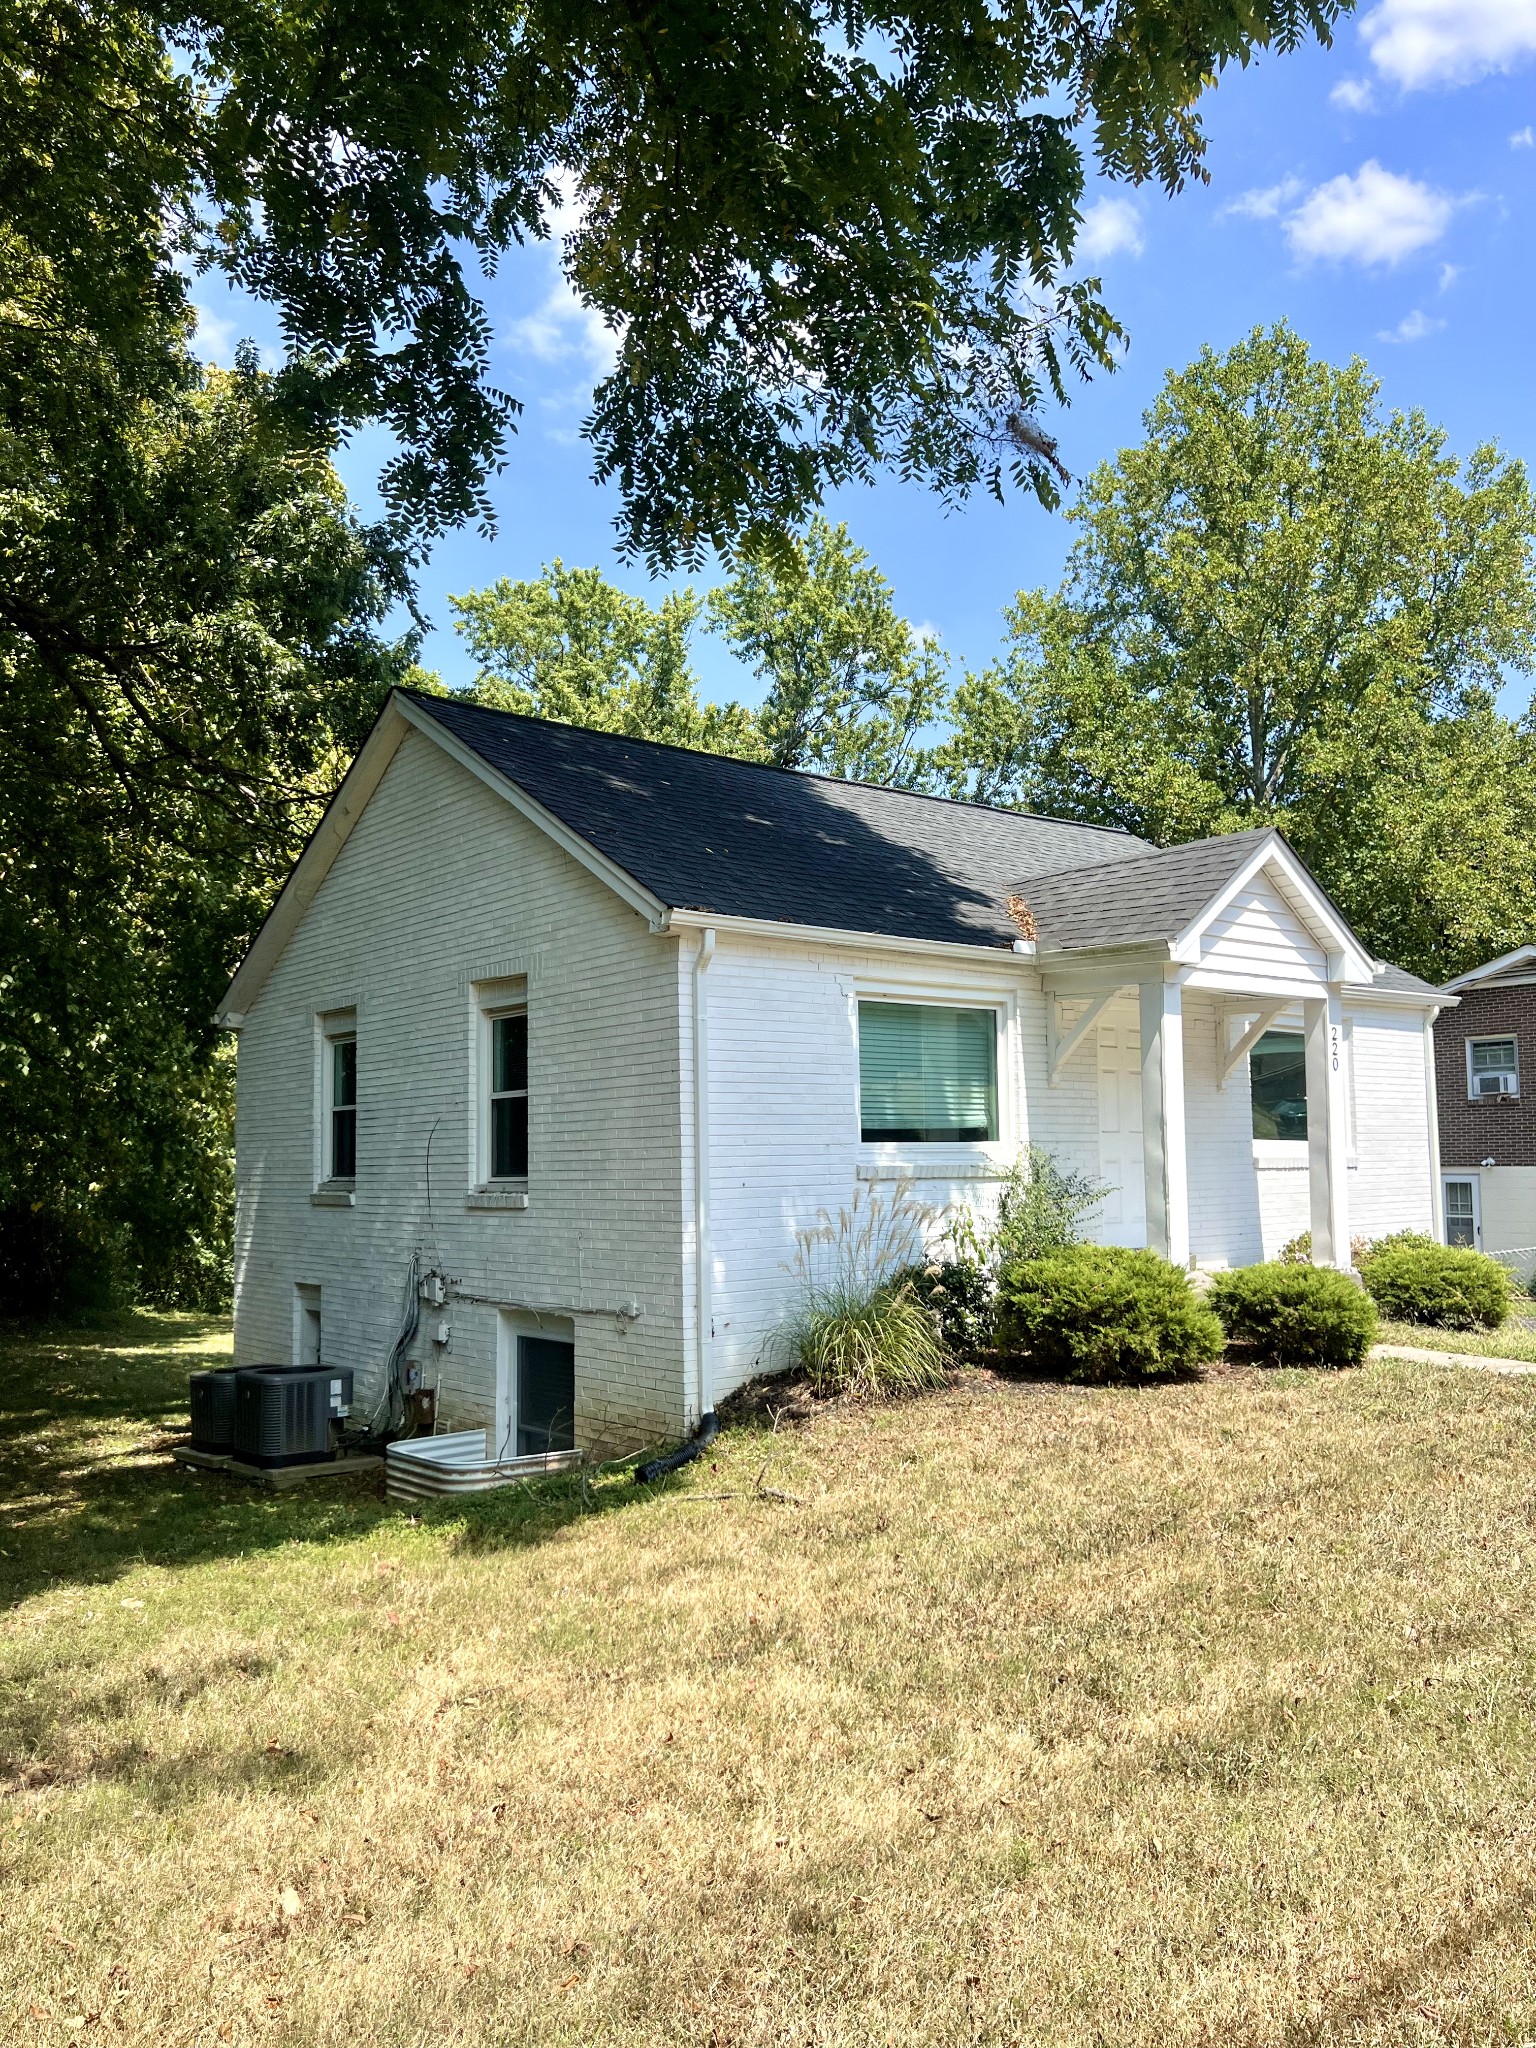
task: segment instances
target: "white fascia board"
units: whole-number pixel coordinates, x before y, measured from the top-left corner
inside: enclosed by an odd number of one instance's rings
[[[1163,942],[1135,947],[1066,949],[1042,951],[1037,961],[1045,990],[1067,996],[1091,995],[1110,987],[1121,987],[1168,979],[1171,971],[1169,949]]]
[[[267,977],[305,913],[403,740],[407,726],[393,694],[351,765],[239,965],[214,1015],[220,1029],[239,1031]]]
[[[1016,954],[1005,940],[995,944],[928,940],[880,933],[729,915],[703,910],[673,908],[656,929],[674,932],[712,928],[721,933],[779,943],[784,941],[958,958],[971,961],[984,960],[999,967],[1036,969],[1038,963],[1034,957]]]
[[[1476,985],[1497,975],[1504,970],[1531,962],[1536,962],[1536,945],[1527,944],[1448,981],[1444,986],[1445,991],[1452,991]]]
[[[395,700],[404,719],[495,792],[649,922],[655,930],[665,930],[669,913],[666,905],[618,863],[609,858],[524,791],[519,785],[493,767],[408,698]]]
[[[1277,868],[1287,890],[1300,898],[1315,935],[1324,939],[1329,956],[1329,979],[1370,984],[1374,965],[1359,940],[1277,834],[1273,834],[1259,844],[1241,866],[1169,945],[1172,959],[1192,965],[1200,958],[1199,941],[1209,926],[1265,868]]]
[[[1460,999],[1437,989],[1428,989],[1422,992],[1397,989],[1386,989],[1370,984],[1359,985],[1347,982],[1342,992],[1346,1006],[1352,1010],[1361,1005],[1432,1013],[1457,1006]]]

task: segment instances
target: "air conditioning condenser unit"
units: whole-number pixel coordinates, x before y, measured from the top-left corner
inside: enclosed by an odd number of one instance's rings
[[[333,1458],[336,1450],[335,1430],[350,1412],[353,1389],[353,1371],[322,1366],[295,1368],[261,1366],[241,1369],[236,1373],[233,1454],[238,1461],[269,1468],[319,1462]]]

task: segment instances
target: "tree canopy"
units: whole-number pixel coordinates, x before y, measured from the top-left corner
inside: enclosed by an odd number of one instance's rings
[[[1198,96],[1227,64],[1328,34],[1344,0],[1004,0],[989,9],[831,0],[660,0],[621,9],[592,0],[439,0],[431,8],[348,0],[18,0],[0,25],[0,86],[8,116],[0,224],[56,268],[57,289],[112,335],[132,335],[175,247],[279,310],[290,354],[282,398],[327,430],[375,418],[396,436],[382,487],[398,518],[420,536],[487,512],[486,477],[505,456],[517,399],[490,386],[481,281],[516,243],[557,234],[568,280],[611,327],[619,354],[587,421],[598,476],[618,482],[624,545],[662,566],[799,523],[828,488],[888,461],[952,494],[1014,482],[1053,496],[1057,458],[1038,413],[1075,371],[1108,362],[1118,329],[1094,282],[1071,273],[1087,171],[1174,188],[1203,173]]]
[[[1505,682],[1536,663],[1536,506],[1524,468],[1485,445],[1460,464],[1422,413],[1382,415],[1378,387],[1358,360],[1340,369],[1320,360],[1283,324],[1171,375],[1146,417],[1147,438],[1092,474],[1069,515],[1080,531],[1060,591],[1022,593],[1010,613],[1007,655],[955,693],[956,728],[940,761],[953,792],[1126,828],[1161,844],[1262,823],[1280,824],[1369,943],[1437,979],[1528,935],[1536,859],[1532,731],[1500,718],[1494,701]]]
[[[397,564],[352,517],[326,454],[299,438],[249,352],[232,373],[199,370],[185,351],[189,320],[173,301],[150,311],[131,350],[64,323],[46,266],[36,269],[0,324],[0,924],[0,1300],[14,1282],[33,1306],[82,1267],[119,1265],[151,1293],[193,1298],[218,1292],[227,1255],[229,1067],[215,1050],[211,1013],[234,956],[255,927],[410,648],[380,637]]]
[[[945,709],[946,665],[936,645],[922,638],[900,611],[889,583],[842,526],[817,515],[787,555],[780,549],[748,551],[729,580],[709,600],[710,621],[766,688],[756,727],[764,757],[775,765],[900,786],[918,785],[929,772],[923,738]]]
[[[558,559],[535,580],[506,580],[451,601],[478,667],[473,688],[477,700],[496,708],[792,768],[904,786],[920,784],[929,774],[928,728],[943,712],[946,688],[944,657],[901,616],[889,583],[842,527],[817,516],[788,549],[749,554],[729,580],[702,600],[690,588],[670,593],[656,606],[615,586],[596,568],[570,568]],[[703,617],[744,661],[765,692],[757,709],[701,702],[689,641]]]

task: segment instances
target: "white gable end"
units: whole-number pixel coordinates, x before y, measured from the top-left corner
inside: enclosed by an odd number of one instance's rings
[[[1188,980],[1195,986],[1246,994],[1314,995],[1322,992],[1328,980],[1328,949],[1297,908],[1272,870],[1265,868],[1249,880],[1198,935],[1198,958]]]

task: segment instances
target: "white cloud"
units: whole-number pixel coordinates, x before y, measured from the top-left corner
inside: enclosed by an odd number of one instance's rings
[[[510,337],[514,345],[541,362],[554,365],[583,364],[595,379],[609,374],[617,359],[619,339],[597,310],[582,304],[566,281],[560,277],[538,309],[513,323]]]
[[[1437,288],[1442,293],[1449,289],[1461,273],[1460,267],[1447,262],[1442,264],[1439,271]]]
[[[1443,319],[1431,318],[1416,308],[1405,316],[1395,329],[1383,330],[1378,333],[1378,339],[1390,343],[1406,344],[1421,340],[1445,327],[1446,323]]]
[[[1288,177],[1272,186],[1251,189],[1241,194],[1221,209],[1221,215],[1259,220],[1275,218],[1303,190],[1302,181],[1294,177]]]
[[[1366,79],[1345,78],[1333,87],[1329,96],[1332,103],[1349,111],[1365,112],[1374,111],[1374,99],[1371,83]]]
[[[1418,181],[1389,172],[1374,160],[1368,160],[1353,177],[1344,173],[1316,187],[1285,221],[1285,231],[1293,252],[1300,258],[1352,261],[1367,265],[1393,264],[1440,239],[1449,224],[1456,202],[1452,197]]]
[[[1098,261],[1124,252],[1138,257],[1144,248],[1139,212],[1132,201],[1118,197],[1104,197],[1093,203],[1085,212],[1074,253],[1078,260]]]
[[[1361,21],[1360,32],[1375,68],[1405,89],[1464,84],[1494,71],[1508,71],[1536,53],[1536,0],[1383,0]]]
[[[227,368],[233,365],[235,344],[238,338],[236,324],[233,320],[219,315],[203,304],[193,300],[192,309],[197,318],[191,344],[192,353],[201,360]]]
[[[1509,138],[1509,146],[1515,149],[1536,147],[1536,130],[1531,125],[1527,125],[1521,129],[1511,134]]]

